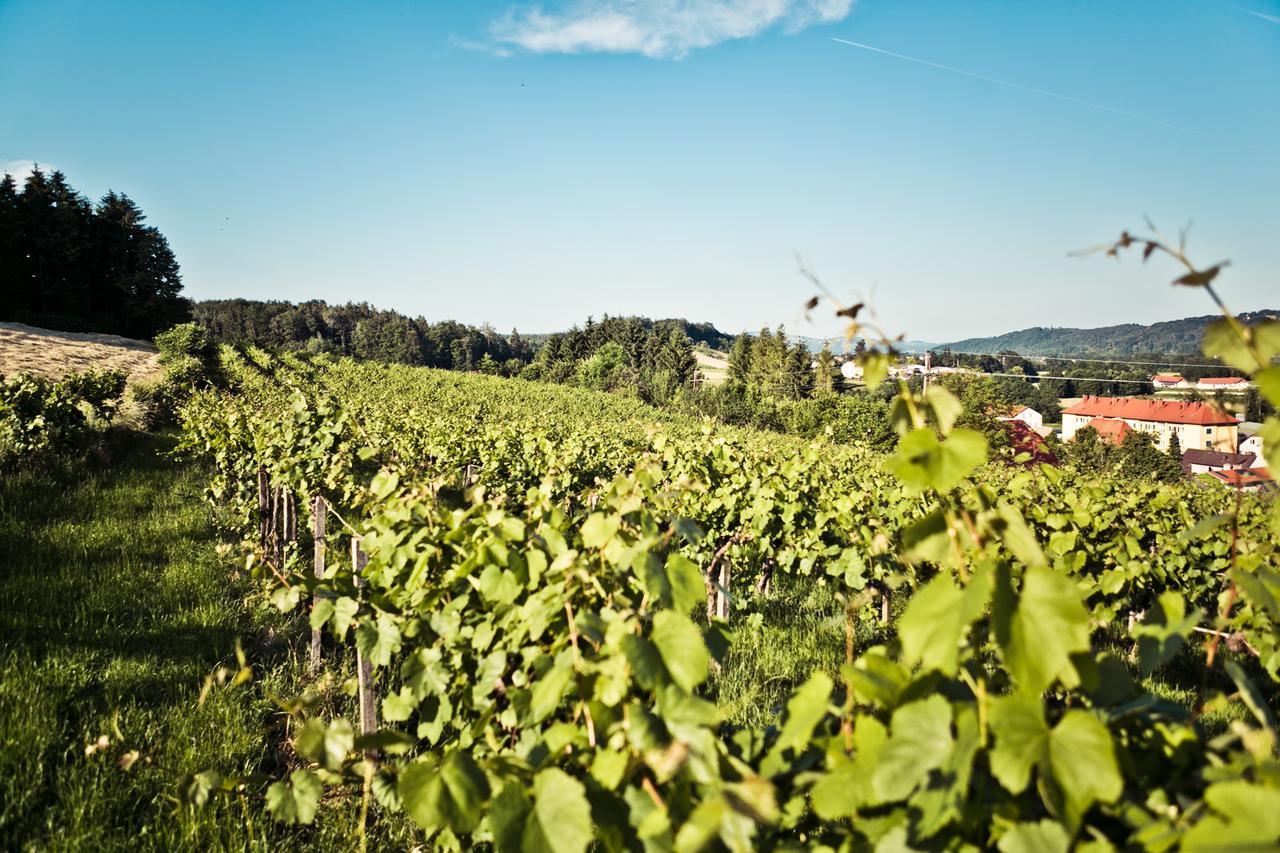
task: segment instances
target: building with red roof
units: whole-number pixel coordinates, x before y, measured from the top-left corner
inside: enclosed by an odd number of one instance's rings
[[[1230,487],[1246,491],[1273,490],[1277,487],[1268,469],[1263,466],[1249,469],[1215,470],[1208,472],[1210,476]]]
[[[1152,382],[1155,387],[1160,388],[1166,388],[1181,387],[1186,384],[1186,380],[1182,375],[1174,373],[1175,374],[1157,374],[1152,377]]]
[[[1219,390],[1240,391],[1246,390],[1249,386],[1248,380],[1239,377],[1207,377],[1199,379],[1196,386],[1198,390],[1215,391]]]
[[[1099,417],[1089,421],[1086,426],[1094,429],[1102,439],[1106,440],[1113,444],[1118,445],[1122,443],[1126,435],[1134,431],[1125,421]]]
[[[1063,440],[1071,440],[1079,429],[1089,425],[1112,440],[1123,439],[1123,431],[1105,422],[1112,421],[1134,430],[1152,433],[1158,447],[1167,449],[1172,438],[1176,435],[1183,450],[1194,448],[1235,452],[1238,445],[1238,420],[1210,404],[1199,402],[1086,396],[1075,404],[1063,410]]]

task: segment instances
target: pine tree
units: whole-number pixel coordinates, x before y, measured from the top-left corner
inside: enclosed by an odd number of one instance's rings
[[[750,375],[751,361],[752,339],[750,335],[744,332],[735,337],[728,358],[728,376],[731,381],[742,383],[747,382]]]
[[[1170,456],[1181,464],[1182,452],[1178,435],[1175,431],[1171,436],[1168,446],[1167,451]]]
[[[832,393],[837,390],[837,384],[840,374],[838,366],[828,344],[824,345],[817,357],[817,364],[814,376],[814,395]]]
[[[696,364],[690,340],[680,328],[672,328],[658,355],[655,367],[657,371],[667,371],[679,387],[687,387],[693,377]]]

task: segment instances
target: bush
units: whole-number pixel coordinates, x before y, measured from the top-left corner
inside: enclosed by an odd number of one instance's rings
[[[143,427],[149,430],[176,423],[178,406],[197,388],[205,388],[217,384],[219,376],[216,347],[211,343],[204,328],[196,323],[185,323],[173,327],[157,336],[155,342],[160,351],[160,361],[164,368],[164,377],[159,381],[134,385],[131,395],[141,410]]]
[[[114,371],[71,374],[59,383],[25,373],[0,381],[0,469],[22,466],[40,466],[59,456],[86,448],[92,432],[85,408],[107,421],[114,414],[124,387],[124,375]]]

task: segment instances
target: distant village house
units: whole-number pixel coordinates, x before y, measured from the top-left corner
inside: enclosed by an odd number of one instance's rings
[[[1062,439],[1071,441],[1078,431],[1088,425],[1110,440],[1119,443],[1127,432],[1135,430],[1150,433],[1160,449],[1166,450],[1175,434],[1183,451],[1193,448],[1237,452],[1239,420],[1206,403],[1132,398],[1127,397],[1117,398],[1087,396],[1063,411]]]

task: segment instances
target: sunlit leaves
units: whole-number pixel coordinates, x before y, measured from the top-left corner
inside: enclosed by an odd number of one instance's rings
[[[354,733],[351,725],[346,719],[338,719],[327,726],[321,718],[312,718],[305,723],[299,733],[295,744],[299,754],[330,771],[340,771],[343,764],[354,743]]]
[[[289,777],[288,782],[278,781],[270,785],[266,794],[267,809],[275,819],[287,824],[309,824],[314,820],[323,791],[323,784],[316,774],[306,770],[295,770]]]
[[[1110,734],[1105,726],[1093,715],[1085,711],[1073,710],[1068,712],[1050,733],[1048,746],[1049,758],[1053,779],[1062,796],[1064,816],[1070,825],[1077,825],[1089,807],[1096,802],[1112,802],[1121,795],[1123,783]]]
[[[900,442],[897,450],[886,463],[886,468],[910,489],[917,492],[932,489],[942,492],[950,491],[977,467],[986,461],[986,441],[980,433],[965,429],[956,429],[942,442],[932,429],[921,427],[907,434]]]
[[[442,761],[428,757],[410,764],[400,775],[398,789],[405,811],[422,828],[430,830],[446,827],[460,833],[470,832],[478,822],[490,791],[489,783],[484,773],[466,752],[450,751]]]
[[[1029,783],[1033,767],[1046,758],[1049,732],[1040,698],[1018,693],[993,699],[989,711],[989,724],[995,735],[995,742],[989,756],[992,773],[1007,790],[1015,794],[1022,792]]]
[[[918,785],[924,781],[930,770],[943,764],[953,747],[950,705],[941,695],[902,705],[893,713],[889,739],[879,751],[878,761],[872,773],[871,789],[878,802],[889,802],[904,798]]]
[[[963,596],[948,574],[940,574],[913,596],[898,624],[898,635],[902,645],[903,657],[907,663],[937,669],[948,675],[955,674],[960,645],[965,627],[965,613],[962,605]]]
[[[683,689],[691,691],[708,678],[709,656],[701,633],[688,617],[676,611],[662,611],[655,615],[652,637],[673,680]]]
[[[1020,689],[1036,695],[1057,680],[1068,686],[1079,684],[1079,677],[1071,658],[1073,654],[1090,650],[1089,615],[1082,603],[1078,588],[1070,579],[1046,568],[1029,568],[1023,575],[1022,589],[1014,601],[1010,596],[1007,582],[997,590],[996,603],[997,636],[1007,665]]]

